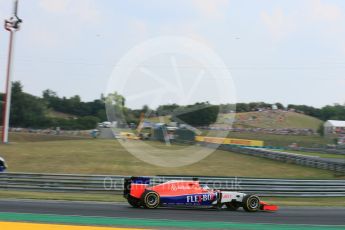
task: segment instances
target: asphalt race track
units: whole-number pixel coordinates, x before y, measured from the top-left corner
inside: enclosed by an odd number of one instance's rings
[[[165,208],[161,208],[153,210],[143,209],[135,209],[124,203],[79,202],[57,201],[8,200],[0,200],[0,212],[24,213],[47,214],[72,215],[85,216],[94,216],[128,218],[163,219],[186,221],[212,221],[231,222],[254,223],[292,224],[325,225],[345,225],[345,208],[327,207],[281,207],[279,211],[273,213],[265,212],[249,213],[245,212],[241,209],[237,211],[231,211],[221,210],[221,211],[206,209],[197,209],[193,208],[189,209]]]

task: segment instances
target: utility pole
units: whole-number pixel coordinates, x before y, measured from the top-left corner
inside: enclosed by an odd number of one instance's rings
[[[2,142],[4,143],[8,143],[9,120],[10,116],[11,95],[12,85],[11,79],[12,77],[12,67],[14,47],[15,32],[19,30],[22,20],[18,18],[17,14],[18,8],[18,0],[13,0],[13,10],[12,15],[9,20],[5,20],[5,29],[10,32],[9,46],[8,55],[7,69],[6,74],[6,87],[3,108],[3,119]]]

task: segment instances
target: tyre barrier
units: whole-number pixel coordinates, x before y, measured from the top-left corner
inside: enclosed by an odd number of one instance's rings
[[[270,149],[259,148],[247,147],[243,147],[231,145],[222,145],[206,143],[203,143],[202,146],[212,148],[216,148],[222,150],[227,151],[249,155],[266,158],[274,160],[306,166],[316,168],[334,171],[340,176],[345,175],[345,160],[339,159],[337,160],[304,155],[286,152],[277,151]]]
[[[197,177],[201,184],[207,185],[211,188],[232,191],[236,191],[263,196],[303,197],[345,197],[345,180],[310,180],[288,179],[256,178],[232,177]],[[17,191],[63,192],[78,192],[89,193],[112,194],[122,194],[124,186],[124,179],[129,176],[113,175],[91,175],[69,174],[49,174],[27,173],[0,173],[0,190]],[[191,180],[195,177],[189,176],[151,176],[151,184],[156,185],[171,180]]]

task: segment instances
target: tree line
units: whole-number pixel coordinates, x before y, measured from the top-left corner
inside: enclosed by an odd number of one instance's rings
[[[305,105],[295,105],[291,104],[286,107],[280,103],[273,104],[262,102],[213,105],[208,102],[196,103],[192,105],[183,106],[176,104],[172,104],[160,105],[157,109],[149,108],[146,104],[140,109],[132,109],[125,106],[125,98],[115,92],[106,96],[102,95],[97,99],[90,102],[83,102],[78,94],[68,98],[58,96],[57,93],[49,89],[43,91],[41,97],[34,96],[23,91],[23,85],[19,82],[13,82],[12,87],[12,97],[10,127],[37,128],[48,128],[59,127],[66,130],[81,129],[92,129],[96,127],[98,122],[107,121],[106,105],[114,106],[114,116],[120,118],[128,124],[131,123],[138,124],[141,116],[145,113],[145,117],[171,116],[172,120],[194,126],[206,126],[215,122],[217,118],[217,113],[243,112],[247,112],[270,108],[274,105],[279,109],[292,109],[298,112],[315,117],[324,121],[330,119],[341,120],[345,120],[345,106],[338,104],[325,106],[321,108],[317,108]],[[63,117],[55,116],[51,115],[52,111],[59,112],[67,115]],[[0,100],[2,104],[5,96],[0,93]],[[0,117],[2,120],[2,111]]]
[[[59,127],[66,130],[89,129],[95,128],[96,124],[106,116],[102,112],[104,105],[97,100],[86,103],[80,101],[78,96],[72,97],[68,99],[64,97],[60,99],[53,91],[49,90],[44,91],[42,97],[38,97],[24,92],[22,84],[19,82],[13,82],[12,87],[11,107],[10,118],[10,127],[35,128],[52,128]],[[68,118],[56,117],[50,115],[51,111],[64,112],[68,113],[72,116]],[[4,94],[0,94],[1,106],[1,110],[3,109]],[[0,116],[2,121],[3,112]]]

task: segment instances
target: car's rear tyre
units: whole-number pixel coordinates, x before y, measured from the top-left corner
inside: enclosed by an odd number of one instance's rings
[[[141,198],[141,201],[144,207],[146,208],[153,209],[158,207],[160,203],[160,197],[158,193],[154,191],[149,191],[149,190],[144,192]]]
[[[244,210],[248,212],[255,212],[259,210],[260,208],[260,201],[259,197],[258,197],[254,195],[246,195],[243,199],[242,205]]]
[[[225,203],[225,204],[227,208],[227,210],[234,211],[236,211],[240,206],[241,208],[241,204],[238,202],[229,202]]]
[[[140,199],[130,196],[129,196],[127,200],[130,205],[135,208],[139,208],[141,206],[141,202]]]

